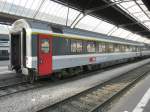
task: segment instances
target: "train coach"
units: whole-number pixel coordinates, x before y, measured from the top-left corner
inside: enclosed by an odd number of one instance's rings
[[[10,32],[10,62],[9,69],[14,70],[19,73],[21,73],[27,76],[30,82],[33,82],[37,77],[52,76],[57,74],[59,77],[67,72],[71,72],[68,74],[71,74],[84,69],[90,69],[123,62],[139,57],[146,56],[150,56],[149,46],[146,46],[142,43],[136,42],[115,37],[109,36],[79,29],[72,29],[68,27],[45,22],[20,19],[22,20],[18,20],[14,23]]]

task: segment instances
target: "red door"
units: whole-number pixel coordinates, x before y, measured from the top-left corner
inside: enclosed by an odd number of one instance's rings
[[[38,47],[39,45],[38,50],[38,72],[40,76],[44,76],[49,75],[52,73],[52,40],[51,36],[42,34],[40,34],[38,40],[39,38],[38,43]]]

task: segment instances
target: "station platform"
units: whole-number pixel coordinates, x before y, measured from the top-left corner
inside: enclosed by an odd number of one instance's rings
[[[139,82],[132,88],[127,92],[118,100],[116,101],[118,102],[114,103],[112,107],[108,112],[150,112],[150,73],[149,71],[148,75]]]

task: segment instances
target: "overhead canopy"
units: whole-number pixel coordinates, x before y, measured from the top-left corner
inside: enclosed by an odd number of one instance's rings
[[[99,18],[103,18],[103,19],[123,28],[127,29],[133,32],[139,32],[137,33],[145,36],[150,37],[150,30],[144,26],[142,25],[144,24],[140,23],[134,18],[128,14],[115,4],[118,4],[126,2],[130,2],[133,0],[125,0],[119,1],[119,0],[115,3],[116,2],[112,2],[109,0],[53,0],[60,3],[61,3],[65,5],[68,5],[76,9],[81,11],[85,14],[89,14],[95,16]]]
[[[149,11],[150,11],[150,0],[142,0],[144,4],[145,4]]]
[[[143,14],[143,10],[139,10],[141,15],[142,12],[142,17],[138,18],[135,17],[131,15],[131,11],[128,12],[129,7],[128,9],[126,6],[131,7],[132,3],[136,1],[132,0],[79,0],[0,0],[0,23],[3,24],[12,24],[15,20],[24,18],[25,19],[33,19],[37,20],[50,22],[63,25],[68,26],[72,28],[77,28],[87,30],[104,34],[111,36],[119,37],[132,40],[148,43],[150,43],[150,40],[146,39],[150,37],[149,29],[150,21],[146,21],[146,23],[142,22],[148,19]],[[138,5],[134,3],[135,8],[136,7],[140,7]],[[9,26],[5,26],[6,29],[9,30]],[[137,0],[138,4],[141,0]],[[137,11],[137,8],[133,9]],[[128,10],[123,10],[126,9]]]

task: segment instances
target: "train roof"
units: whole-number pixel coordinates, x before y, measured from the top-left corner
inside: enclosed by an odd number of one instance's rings
[[[134,41],[121,38],[112,36],[107,36],[107,35],[95,32],[87,31],[88,30],[79,29],[75,28],[73,29],[66,27],[63,28],[63,32],[64,32],[68,34],[72,34],[86,36],[94,37],[104,39],[115,41],[125,42],[135,44],[142,44],[139,42]]]
[[[89,37],[95,39],[93,38],[107,40],[109,41],[125,43],[137,45],[142,46],[145,44],[138,42],[134,41],[121,38],[112,36],[108,36],[104,34],[93,32],[81,29],[67,27],[67,26],[60,25],[52,23],[40,21],[20,19],[21,20],[17,20],[13,25],[12,30],[13,31],[24,28],[27,30],[32,30],[32,32],[47,33],[55,33],[69,36],[73,35],[74,36],[80,36],[81,38],[84,37]]]

